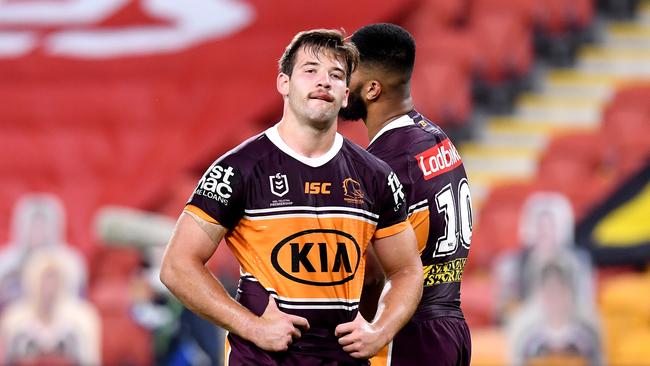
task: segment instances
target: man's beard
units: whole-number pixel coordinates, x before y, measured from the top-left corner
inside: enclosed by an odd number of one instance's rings
[[[350,92],[348,99],[348,104],[346,108],[341,108],[339,112],[339,116],[343,119],[352,121],[361,119],[364,120],[367,118],[367,108],[361,96],[358,92]]]

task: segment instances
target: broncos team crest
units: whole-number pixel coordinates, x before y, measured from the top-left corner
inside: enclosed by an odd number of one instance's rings
[[[287,176],[283,174],[278,173],[273,176],[269,176],[271,192],[275,195],[279,197],[283,197],[289,190]]]
[[[359,204],[363,203],[364,195],[363,191],[361,190],[361,186],[359,182],[358,182],[352,178],[346,178],[343,182],[344,196],[344,200],[350,203]]]

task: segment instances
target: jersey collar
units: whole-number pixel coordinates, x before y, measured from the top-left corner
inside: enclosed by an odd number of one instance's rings
[[[332,160],[341,149],[343,142],[343,137],[337,132],[332,146],[324,155],[314,158],[306,157],[300,154],[287,145],[281,137],[278,130],[278,123],[265,131],[266,135],[275,146],[285,153],[299,161],[311,167],[319,167]]]
[[[381,129],[373,138],[370,142],[369,146],[381,135],[391,130],[402,127],[403,127],[415,124],[413,120],[407,113],[394,120],[390,122]]]

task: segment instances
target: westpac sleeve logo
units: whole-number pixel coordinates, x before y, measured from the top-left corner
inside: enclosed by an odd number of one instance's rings
[[[448,138],[433,147],[415,156],[419,166],[423,173],[425,181],[431,179],[439,175],[452,170],[457,167],[462,163],[460,155],[449,138]]]
[[[361,258],[361,249],[355,238],[349,234],[335,229],[312,229],[299,232],[291,235],[282,240],[273,248],[271,256],[272,265],[281,275],[290,280],[298,283],[316,286],[331,286],[345,283],[353,279],[359,266]]]
[[[226,205],[228,204],[228,200],[232,195],[233,177],[235,177],[236,173],[233,167],[214,163],[203,176],[199,182],[195,191],[195,194],[201,195],[213,199]]]
[[[269,176],[270,188],[272,193],[278,197],[282,197],[288,193],[289,189],[287,176],[283,174],[278,173],[272,176]]]

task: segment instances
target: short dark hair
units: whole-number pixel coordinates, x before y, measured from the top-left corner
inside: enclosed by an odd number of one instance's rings
[[[403,28],[397,25],[389,23],[377,23],[364,26],[358,30],[351,36],[351,40],[356,46],[359,51],[360,57],[360,64],[367,64],[372,66],[379,67],[387,71],[401,74],[409,81],[414,67],[416,47],[415,41],[410,33]]]
[[[345,31],[332,29],[314,29],[300,32],[296,35],[287,47],[279,61],[279,72],[291,76],[294,67],[296,53],[302,47],[312,52],[317,55],[324,51],[331,50],[339,60],[345,64],[346,78],[346,84],[349,84],[351,75],[359,61],[359,53],[355,45],[345,40]]]

